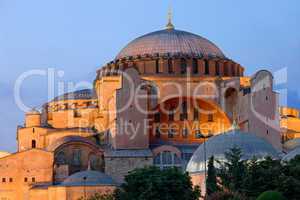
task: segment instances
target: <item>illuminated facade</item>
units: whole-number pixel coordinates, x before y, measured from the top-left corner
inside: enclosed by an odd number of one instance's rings
[[[188,32],[176,30],[170,21],[166,29],[148,34],[138,38],[131,42],[117,55],[115,59],[98,70],[94,83],[94,88],[65,94],[44,105],[41,111],[34,110],[26,113],[24,126],[19,126],[17,132],[18,151],[12,154],[0,153],[0,199],[37,199],[52,200],[75,199],[96,192],[110,192],[120,183],[128,172],[136,168],[152,165],[156,165],[161,168],[176,166],[185,169],[193,154],[203,141],[231,130],[232,122],[236,121],[243,132],[250,134],[267,142],[275,149],[281,152],[283,141],[299,137],[297,124],[298,111],[278,109],[278,94],[273,91],[273,76],[269,71],[262,70],[249,77],[244,75],[244,67],[225,56],[217,46],[203,37]],[[75,193],[88,189],[88,193]],[[286,132],[280,127],[288,127]],[[93,177],[99,177],[93,183]]]

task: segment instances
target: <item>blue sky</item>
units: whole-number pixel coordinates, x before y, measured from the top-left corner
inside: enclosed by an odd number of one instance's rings
[[[0,150],[15,151],[16,145],[16,126],[23,123],[24,114],[15,104],[13,90],[16,79],[24,72],[33,69],[41,69],[45,70],[49,67],[65,71],[64,76],[56,79],[56,81],[72,81],[76,83],[80,81],[93,81],[96,69],[113,59],[118,52],[130,41],[140,35],[163,28],[166,24],[167,12],[170,2],[169,0],[85,0],[0,0],[0,138]],[[176,28],[192,32],[200,35],[209,39],[219,46],[228,57],[243,65],[246,69],[246,74],[250,75],[260,69],[268,69],[274,73],[283,68],[287,68],[287,82],[282,83],[277,87],[288,92],[288,102],[291,106],[300,108],[300,102],[299,98],[300,90],[298,86],[300,71],[300,0],[187,0],[173,0],[174,22]],[[47,82],[45,77],[34,76],[22,85],[22,97],[27,105],[38,106],[47,100]]]

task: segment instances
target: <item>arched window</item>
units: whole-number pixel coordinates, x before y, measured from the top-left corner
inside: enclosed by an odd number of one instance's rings
[[[76,166],[80,166],[81,164],[81,150],[79,149],[74,149],[73,151],[73,155],[72,164]]]
[[[156,59],[156,73],[160,73],[160,69],[158,68],[160,68],[159,59]]]
[[[169,128],[168,133],[168,138],[174,138],[175,134],[175,130],[173,128]]]
[[[174,73],[173,65],[172,60],[173,59],[168,59],[168,73],[171,73],[169,74]]]
[[[160,128],[158,127],[156,127],[155,132],[155,136],[156,138],[160,138],[161,134]]]
[[[158,123],[159,122],[161,121],[160,114],[159,112],[158,112],[154,114],[154,122]]]
[[[198,108],[194,108],[194,114],[193,112],[194,116],[194,121],[198,121],[199,119],[199,113]]]
[[[168,114],[169,121],[174,121],[174,111],[175,113],[174,109],[170,110],[169,111],[169,116]]]
[[[187,64],[185,59],[183,57],[181,60],[181,74],[186,74],[187,68]]]
[[[231,69],[232,73],[232,76],[236,76],[236,71],[235,64],[232,64],[231,67],[232,71]]]
[[[198,74],[198,60],[197,59],[193,59],[193,60],[192,68],[193,74]]]
[[[216,61],[216,75],[219,76],[220,74],[220,66],[218,61]]]
[[[229,76],[228,67],[228,63],[225,63],[224,66],[224,74],[225,76]]]
[[[58,153],[55,160],[56,160],[56,164],[61,165],[67,164],[66,163],[65,153],[62,151]]]
[[[36,148],[36,140],[32,140],[32,148]]]
[[[187,138],[189,134],[189,132],[187,128],[183,128],[182,131],[182,136],[183,138]]]
[[[98,170],[100,167],[100,161],[98,157],[94,154],[91,154],[89,158],[89,164],[90,170]]]
[[[188,102],[184,101],[181,106],[181,110],[180,119],[182,121],[187,120],[188,116],[187,107],[187,103]]]
[[[208,114],[208,122],[213,122],[214,121],[213,116],[213,114]]]
[[[163,170],[164,169],[172,167],[176,167],[181,168],[181,160],[175,153],[168,151],[163,151],[156,155],[154,159],[154,165],[158,167]]]
[[[182,106],[182,113],[187,113],[187,102],[185,101],[183,101]]]
[[[209,61],[208,60],[204,60],[205,64],[205,75],[209,75]]]

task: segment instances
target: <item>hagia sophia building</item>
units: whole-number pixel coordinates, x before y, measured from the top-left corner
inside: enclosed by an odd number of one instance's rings
[[[115,59],[97,70],[93,89],[87,89],[64,94],[44,104],[41,110],[33,110],[26,113],[24,125],[17,128],[17,151],[13,153],[0,152],[0,200],[74,200],[96,193],[109,193],[121,184],[128,173],[137,168],[154,165],[162,169],[169,167],[176,167],[189,172],[195,185],[199,184],[203,189],[206,172],[206,161],[212,154],[217,159],[224,160],[224,152],[235,145],[241,148],[245,159],[255,156],[259,158],[270,156],[280,159],[289,159],[300,153],[300,122],[298,110],[279,106],[279,94],[273,90],[273,77],[271,72],[261,69],[251,76],[244,76],[244,67],[226,56],[214,43],[198,35],[175,29],[170,19],[165,29],[144,35],[134,40],[122,49]]]

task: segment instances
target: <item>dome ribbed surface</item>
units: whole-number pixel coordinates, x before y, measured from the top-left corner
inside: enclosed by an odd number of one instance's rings
[[[296,139],[288,140],[288,141],[283,144],[285,145],[283,145],[285,149],[290,150],[292,150],[296,148],[300,147],[300,138],[294,138]]]
[[[206,141],[206,165],[210,157],[214,156],[215,160],[225,161],[225,152],[228,152],[231,148],[236,147],[241,148],[243,155],[242,159],[244,160],[253,158],[254,156],[259,159],[261,159],[267,156],[270,156],[274,158],[278,158],[278,152],[274,149],[272,145],[267,142],[263,139],[258,137],[253,134],[249,133],[245,133],[238,131],[233,131],[220,135],[215,136]],[[201,144],[195,152],[192,157],[188,164],[187,171],[191,173],[196,173],[203,172],[205,168],[204,145],[205,144]]]
[[[198,35],[184,31],[174,29],[169,30],[163,30],[150,33],[140,37],[136,39],[131,42],[117,55],[116,59],[132,56],[153,55],[162,55],[169,54],[170,56],[175,55],[188,55],[192,57],[195,56],[203,56],[216,57],[225,59],[226,58],[222,51],[214,44],[208,40]]]
[[[96,171],[86,170],[88,171],[84,171],[76,173],[70,176],[63,181],[60,185],[65,186],[97,186],[104,185],[102,186],[109,185],[115,185],[115,183],[111,177],[103,173]]]
[[[300,155],[300,147],[297,148],[293,150],[287,154],[281,159],[284,161],[289,161],[293,159],[298,155]]]
[[[70,100],[87,99],[95,99],[97,98],[96,93],[93,89],[82,89],[84,90],[73,91],[75,92],[66,93],[62,95],[56,97],[51,101],[61,101]]]

